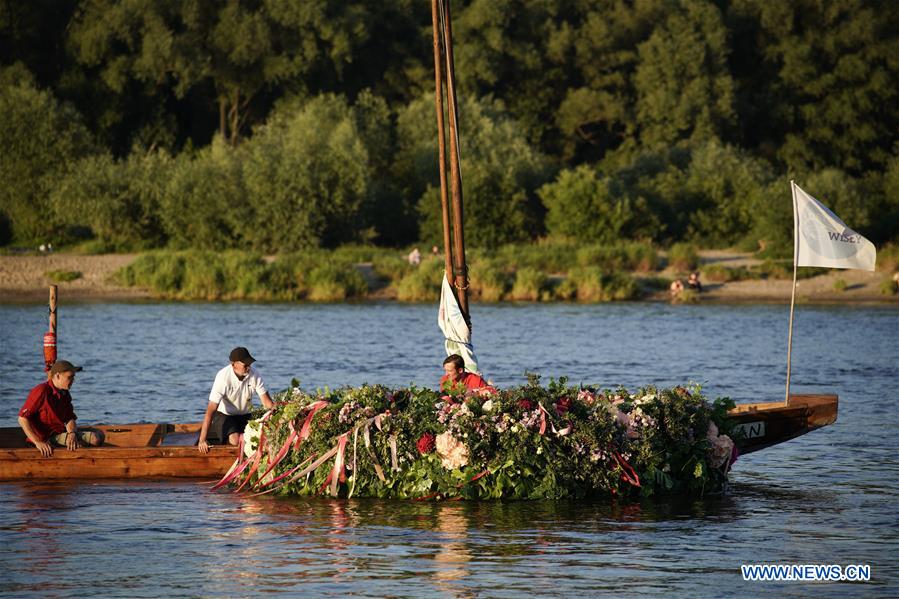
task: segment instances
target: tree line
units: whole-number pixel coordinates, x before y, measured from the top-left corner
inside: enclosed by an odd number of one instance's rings
[[[284,2],[279,0],[236,1],[2,0],[0,15],[0,245],[90,240],[97,249],[188,248],[285,252],[359,241],[395,246],[440,239],[430,2],[418,0]],[[777,3],[748,0],[470,0],[453,3],[456,71],[459,91],[466,236],[474,246],[491,247],[548,236],[592,243],[637,239],[664,245],[686,240],[712,246],[787,247],[793,235],[788,179],[793,178],[876,244],[896,239],[899,212],[899,6],[889,0],[793,0]]]

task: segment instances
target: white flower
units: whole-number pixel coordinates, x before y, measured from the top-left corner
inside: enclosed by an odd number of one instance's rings
[[[485,401],[482,407],[484,411],[492,411],[493,407],[492,399]]]
[[[437,436],[435,440],[436,451],[441,458],[442,464],[446,469],[453,469],[463,467],[467,464],[468,453],[466,446],[447,431]]]
[[[543,450],[541,446],[538,446],[536,453],[537,455],[541,455],[543,452]]]

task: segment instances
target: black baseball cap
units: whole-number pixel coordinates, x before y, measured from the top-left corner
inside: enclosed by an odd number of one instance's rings
[[[246,347],[235,347],[230,353],[229,358],[230,362],[241,362],[248,366],[256,361],[250,354]]]
[[[71,362],[64,360],[57,360],[52,366],[50,370],[50,376],[60,373],[65,372],[79,372],[84,369],[80,366],[74,366]]]

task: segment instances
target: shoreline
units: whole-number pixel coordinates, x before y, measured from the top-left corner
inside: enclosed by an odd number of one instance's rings
[[[55,253],[35,255],[0,255],[0,304],[29,304],[47,302],[49,285],[56,284],[63,301],[77,303],[128,302],[172,302],[205,300],[174,300],[158,297],[149,290],[119,286],[109,281],[111,275],[135,259],[138,254],[83,255]],[[888,277],[888,273],[833,269],[823,275],[797,281],[796,304],[822,304],[899,305],[899,294],[887,295],[880,292],[880,283]],[[789,304],[793,279],[762,279],[722,283],[704,282],[699,304]],[[713,250],[700,252],[702,263],[730,266],[744,266],[758,261],[749,254]],[[373,287],[367,295],[354,303],[397,301],[395,292],[388,287]],[[50,271],[78,271],[82,276],[74,281],[53,283],[45,274]],[[662,303],[671,301],[667,289],[648,293],[636,302]],[[674,278],[677,274],[666,270],[652,275]],[[841,291],[834,288],[837,280],[845,281],[845,289]],[[360,271],[365,275],[371,270],[360,264]],[[507,300],[498,303],[530,303]],[[269,303],[286,303],[273,300]]]

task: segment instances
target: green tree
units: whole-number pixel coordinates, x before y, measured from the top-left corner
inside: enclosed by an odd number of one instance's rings
[[[565,68],[548,60],[547,40],[561,14],[567,7],[555,0],[474,0],[454,13],[453,18],[455,60],[460,90],[479,97],[492,96],[502,100],[510,116],[516,121],[529,142],[535,145],[555,139],[554,126],[551,115],[560,101],[565,85]]]
[[[252,121],[254,103],[264,91],[291,86],[291,82],[317,77],[335,76],[352,58],[354,47],[366,38],[363,7],[334,0],[319,2],[284,2],[272,1],[240,2],[230,0],[171,2],[92,0],[83,7],[72,25],[69,41],[75,56],[82,65],[97,69],[102,80],[113,92],[123,93],[132,80],[141,81],[150,95],[170,88],[177,98],[184,98],[191,91],[206,85],[211,86],[218,110],[219,134],[233,144]]]
[[[61,177],[50,193],[50,201],[58,222],[73,227],[87,228],[99,239],[119,250],[146,249],[163,245],[165,238],[161,221],[160,206],[165,184],[173,168],[172,160],[166,153],[154,152],[149,154],[134,153],[126,160],[117,161],[107,153],[90,156],[73,164],[69,172]]]
[[[589,243],[614,244],[625,238],[649,236],[657,230],[658,224],[642,198],[630,199],[620,183],[608,177],[599,176],[594,166],[582,165],[575,169],[562,171],[556,180],[541,187],[538,193],[547,209],[546,228],[550,235],[570,238]]]
[[[800,172],[835,167],[854,175],[873,169],[881,170],[893,154],[899,128],[899,43],[899,7],[890,0],[797,0],[788,3],[735,0],[728,16],[741,30],[742,53],[753,58],[743,61],[740,73],[744,80],[741,106],[750,108],[747,115],[749,125],[757,131],[748,140],[765,148],[766,144],[779,149],[778,156],[792,169]]]
[[[521,127],[509,117],[501,103],[488,98],[481,100],[465,97],[460,106],[461,171],[462,175],[466,242],[473,246],[492,247],[509,242],[534,238],[542,232],[542,211],[534,191],[549,175],[545,157],[528,143]],[[432,97],[425,97],[409,105],[399,114],[399,142],[397,171],[405,178],[404,187],[414,192],[422,190],[418,204],[420,219],[420,240],[431,242],[442,240],[442,214],[439,197],[436,121]]]
[[[246,146],[247,158],[243,167],[243,175],[247,188],[246,203],[253,207],[252,228],[247,233],[253,247],[265,251],[283,252],[320,246],[333,246],[342,242],[364,240],[373,234],[360,219],[360,213],[369,192],[368,185],[371,173],[368,153],[350,107],[342,97],[324,94],[301,105],[287,104],[271,117],[266,125],[258,129]]]
[[[79,114],[71,106],[59,102],[50,92],[37,89],[28,83],[3,86],[0,90],[0,130],[4,131],[0,139],[0,212],[8,223],[12,241],[23,243],[51,239],[58,233],[56,220],[50,209],[48,197],[58,178],[80,157],[95,152],[95,145]]]
[[[694,143],[722,137],[722,133],[735,124],[734,97],[734,83],[728,71],[727,58],[728,51],[727,34],[720,12],[714,3],[706,0],[680,0],[678,10],[672,12],[638,48],[639,60],[635,75],[636,107],[640,130],[639,137],[644,147],[659,148],[685,141]]]
[[[217,136],[211,145],[193,155],[182,153],[173,164],[160,201],[160,217],[169,243],[173,248],[208,249],[217,250],[246,247],[255,234],[253,205],[248,202],[241,174],[242,150],[233,148]]]
[[[559,103],[541,117],[554,119],[563,140],[560,151],[563,158],[569,159],[581,156],[595,160],[637,135],[638,128],[634,74],[639,63],[638,46],[647,40],[659,22],[663,22],[674,6],[670,0],[576,0],[569,3],[555,26],[548,30],[547,50],[549,61],[565,72],[567,85],[563,87],[564,94]]]

